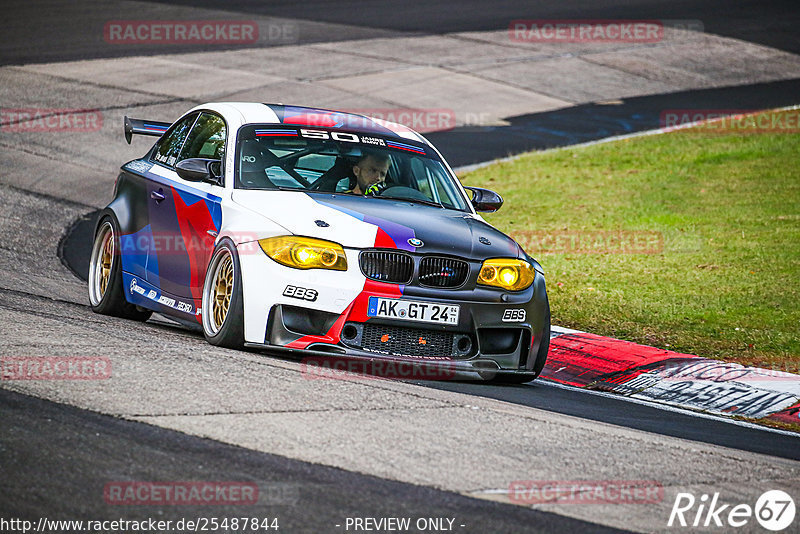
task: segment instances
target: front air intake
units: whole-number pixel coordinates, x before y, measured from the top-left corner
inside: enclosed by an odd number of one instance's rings
[[[440,288],[453,288],[463,286],[469,272],[469,264],[463,261],[444,257],[433,256],[433,257],[424,257],[420,263],[419,274],[419,283],[424,286]]]
[[[360,265],[362,272],[367,278],[378,281],[385,282],[403,284],[408,284],[411,280],[414,268],[414,262],[410,255],[401,252],[383,251],[363,251],[360,255]]]

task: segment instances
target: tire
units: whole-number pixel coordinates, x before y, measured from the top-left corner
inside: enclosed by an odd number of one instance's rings
[[[491,384],[510,385],[516,385],[529,382],[535,379],[538,375],[531,373],[527,373],[523,374],[513,374],[505,375],[499,374],[490,380],[487,382]]]
[[[516,374],[510,374],[506,375],[498,374],[488,382],[498,384],[521,384],[529,382],[537,378],[540,374],[544,367],[549,351],[551,324],[551,315],[548,301],[541,343],[540,342],[532,373]]]
[[[241,269],[235,245],[228,239],[224,239],[215,249],[208,266],[203,286],[202,307],[202,321],[204,336],[209,343],[218,346],[235,349],[242,349],[244,345],[243,300]]]
[[[549,302],[547,304],[547,311],[543,331],[542,337],[537,354],[537,358],[534,367],[534,378],[538,377],[543,369],[544,368],[549,351],[551,328],[551,316]]]
[[[145,321],[151,316],[152,312],[138,307],[128,302],[125,298],[120,257],[119,226],[113,214],[102,217],[97,227],[89,263],[88,291],[91,310],[96,313],[141,321]]]

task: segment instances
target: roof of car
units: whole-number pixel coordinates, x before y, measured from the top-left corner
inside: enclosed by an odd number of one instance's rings
[[[267,104],[240,102],[221,102],[207,104],[197,107],[226,112],[235,111],[241,114],[244,123],[268,124],[276,124],[312,128],[339,129],[347,131],[408,139],[429,144],[421,135],[404,125],[363,114],[343,111],[279,104]],[[388,110],[384,110],[386,114],[391,115]],[[398,114],[403,110],[397,109]]]

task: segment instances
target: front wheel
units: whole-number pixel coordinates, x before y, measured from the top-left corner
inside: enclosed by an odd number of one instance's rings
[[[492,384],[515,385],[523,384],[534,380],[539,375],[531,373],[526,373],[522,374],[499,374],[487,382]]]
[[[241,349],[244,345],[243,308],[242,284],[241,269],[235,245],[230,240],[224,239],[216,248],[209,263],[203,287],[202,306],[202,322],[204,334],[207,341],[213,345],[236,349]]]
[[[128,302],[124,295],[121,262],[121,252],[119,244],[119,226],[113,216],[107,215],[101,219],[96,232],[89,263],[88,289],[91,308],[95,313],[145,321],[151,316],[152,312],[138,307]]]

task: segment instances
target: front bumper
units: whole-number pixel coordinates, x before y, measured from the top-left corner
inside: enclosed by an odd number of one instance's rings
[[[501,369],[493,360],[479,359],[464,361],[438,361],[410,360],[406,358],[372,354],[348,350],[340,354],[329,350],[299,349],[260,343],[244,343],[247,348],[264,350],[300,360],[304,376],[311,379],[324,378],[339,378],[343,375],[373,376],[378,378],[422,380],[490,380],[500,375],[530,375],[531,371],[523,369]]]
[[[363,289],[343,313],[337,314],[295,305],[275,304],[270,308],[263,343],[251,343],[247,346],[287,350],[298,353],[301,357],[343,356],[366,362],[384,361],[414,363],[418,368],[444,371],[444,377],[485,379],[497,373],[532,373],[549,319],[544,277],[537,272],[534,284],[527,290],[516,294],[481,287],[468,290],[450,290],[410,287],[367,281]],[[366,312],[367,304],[371,296],[460,305],[459,322],[454,325],[442,325],[403,320],[369,317]]]
[[[508,292],[476,285],[473,278],[461,289],[448,289],[386,283],[367,279],[358,268],[358,250],[346,249],[349,271],[307,270],[291,269],[278,264],[257,249],[253,250],[239,245],[239,254],[243,280],[245,343],[248,347],[281,350],[302,357],[344,357],[363,362],[404,362],[425,369],[443,369],[457,373],[459,377],[484,379],[499,372],[529,374],[534,372],[540,347],[549,325],[549,313],[544,276],[537,271],[532,286],[522,292]],[[368,300],[373,296],[445,304],[459,304],[460,310],[457,325],[443,325],[404,320],[369,317]],[[303,288],[302,296],[295,290],[287,291],[288,287]]]

